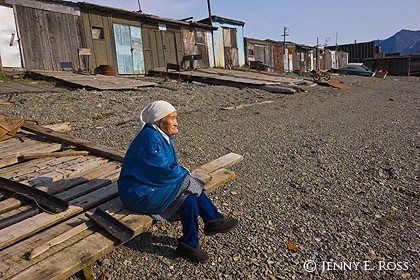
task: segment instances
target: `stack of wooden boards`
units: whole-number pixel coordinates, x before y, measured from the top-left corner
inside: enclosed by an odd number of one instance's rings
[[[68,202],[69,206],[66,210],[59,213],[51,213],[45,210],[35,201],[27,197],[5,191],[0,188],[0,279],[65,279],[81,270],[88,273],[95,260],[110,252],[121,243],[96,225],[85,215],[93,213],[98,207],[131,228],[138,235],[152,225],[152,219],[148,216],[133,213],[124,207],[119,199],[116,182],[118,178],[124,153],[117,150],[73,137],[67,134],[56,132],[41,126],[25,122],[14,137],[0,142],[0,177],[24,184],[43,191]],[[242,160],[242,155],[230,153],[202,166],[193,172],[207,181],[206,186],[208,192],[234,178],[234,173],[226,168]]]

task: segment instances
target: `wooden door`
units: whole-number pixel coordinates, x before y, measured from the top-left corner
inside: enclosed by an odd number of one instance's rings
[[[116,24],[113,24],[116,49],[117,61],[118,74],[145,74],[144,65],[143,47],[142,45],[141,30],[139,27]]]

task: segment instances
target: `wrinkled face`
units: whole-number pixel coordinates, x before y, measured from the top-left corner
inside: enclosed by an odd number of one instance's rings
[[[176,111],[168,115],[156,123],[159,127],[161,129],[169,136],[173,136],[177,134],[178,132],[177,113]]]

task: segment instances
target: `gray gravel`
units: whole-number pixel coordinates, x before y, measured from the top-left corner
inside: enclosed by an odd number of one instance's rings
[[[179,223],[166,223],[155,226],[96,262],[94,269],[96,276],[106,279],[388,279],[420,279],[419,239],[420,81],[414,77],[388,77],[384,80],[374,78],[333,76],[353,87],[348,91],[319,86],[303,88],[307,91],[291,95],[275,94],[255,89],[243,89],[155,80],[165,87],[121,92],[76,90],[51,88],[51,93],[13,95],[11,106],[0,106],[0,112],[38,121],[42,124],[70,121],[75,136],[125,150],[136,132],[139,111],[148,103],[158,99],[165,99],[178,107],[181,130],[174,143],[181,163],[191,169],[230,152],[242,154],[246,159],[231,168],[236,172],[236,178],[210,195],[222,212],[239,215],[240,225],[234,232],[205,238],[201,231],[201,244],[211,257],[210,263],[197,265],[178,257],[173,253],[182,229]],[[266,100],[275,102],[232,110],[221,110],[222,107],[259,102]],[[314,272],[305,271],[305,262],[311,268],[311,259],[317,266]],[[299,253],[286,248],[289,241],[298,246]]]

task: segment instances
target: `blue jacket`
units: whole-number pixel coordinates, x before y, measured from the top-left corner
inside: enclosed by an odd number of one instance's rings
[[[154,128],[151,124],[146,124],[142,131],[135,137],[126,153],[118,182],[119,193],[122,201],[127,208],[135,212],[145,214],[158,214],[163,212],[174,200],[182,183],[189,172],[188,170],[178,164],[175,150],[170,136],[170,143],[168,143],[161,133]]]

